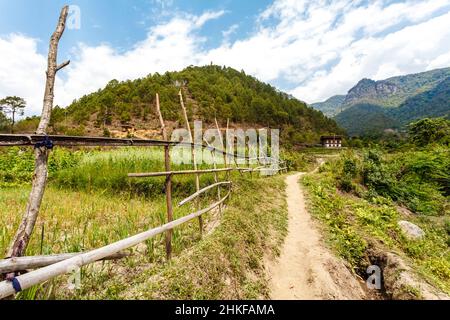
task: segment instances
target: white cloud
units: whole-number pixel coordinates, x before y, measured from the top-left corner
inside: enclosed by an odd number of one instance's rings
[[[315,75],[307,83],[296,88],[292,92],[295,96],[303,97],[308,101],[317,101],[338,93],[344,93],[360,79],[364,77],[368,77],[378,80],[398,75],[424,71],[436,68],[450,66],[450,32],[444,30],[450,30],[450,12],[444,15],[416,25],[408,27],[380,38],[369,37],[354,42],[340,54],[341,58],[338,64],[325,74]],[[442,30],[442,32],[436,32],[436,30]]]
[[[195,26],[198,28],[202,27],[207,21],[217,19],[224,15],[225,13],[224,9],[219,11],[215,11],[217,12],[211,11],[205,12],[205,13],[198,17],[196,17]]]
[[[90,46],[79,44],[75,49],[73,62],[64,71],[66,77],[57,79],[55,103],[66,106],[74,99],[103,87],[111,79],[125,80],[144,76],[150,73],[182,69],[187,66],[214,63],[242,69],[264,81],[282,83],[287,86],[281,90],[288,90],[297,97],[308,102],[323,100],[332,95],[344,93],[360,79],[366,77],[377,79],[435,68],[450,66],[450,2],[446,0],[410,1],[388,4],[380,0],[367,4],[360,1],[317,1],[277,0],[256,19],[256,32],[231,43],[228,37],[238,29],[236,24],[223,30],[223,43],[216,48],[204,49],[205,40],[198,33],[208,20],[221,18],[226,11],[208,11],[200,15],[177,14],[168,21],[151,27],[145,40],[137,43],[127,51],[121,53],[108,45]],[[0,39],[0,96],[15,94],[22,96],[29,101],[31,113],[38,114],[41,108],[46,58],[36,51],[37,40],[21,35],[11,35]]]
[[[238,29],[239,28],[239,24],[233,24],[227,29],[221,32],[223,36],[225,41],[228,41],[230,36],[235,33]]]
[[[446,53],[442,54],[435,58],[430,61],[426,69],[426,70],[430,70],[442,67],[446,67],[450,66],[450,50]]]
[[[28,105],[35,113],[40,111],[42,107],[42,102],[44,90],[43,82],[45,77],[46,59],[41,55],[37,53],[37,40],[29,38],[19,34],[12,34],[3,39],[0,37],[0,97],[15,95],[27,98]]]
[[[325,1],[308,1],[278,0],[260,15],[260,28],[257,34],[248,39],[241,40],[227,47],[223,46],[210,52],[209,60],[216,62],[242,68],[266,81],[283,80],[296,85],[290,92],[299,98],[311,102],[322,100],[339,93],[346,93],[360,78],[369,77],[378,79],[400,74],[422,71],[428,68],[429,60],[450,51],[450,28],[448,28],[450,8],[450,2],[442,0],[410,1],[386,5],[384,1],[375,1],[369,4],[363,4],[353,1],[334,1],[330,3]],[[434,13],[447,8],[448,13],[437,18],[431,19]],[[442,57],[440,65],[435,60],[435,67],[444,66]]]

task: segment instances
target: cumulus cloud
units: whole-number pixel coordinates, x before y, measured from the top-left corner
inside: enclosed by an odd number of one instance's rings
[[[325,99],[332,95],[344,93],[361,78],[366,77],[377,79],[435,68],[450,66],[450,4],[448,0],[406,1],[399,3],[388,1],[375,1],[370,3],[344,0],[324,1],[276,0],[255,19],[255,31],[232,42],[229,38],[237,29],[238,25],[227,26],[222,33],[224,39],[218,47],[205,49],[206,39],[200,36],[200,31],[208,21],[222,17],[226,11],[208,11],[200,15],[176,14],[167,21],[154,26],[148,32],[146,39],[137,43],[127,51],[118,51],[109,45],[88,46],[80,42],[74,50],[72,64],[64,70],[64,77],[56,79],[56,103],[65,106],[74,99],[103,87],[111,79],[125,80],[141,77],[150,73],[180,70],[187,66],[214,63],[242,69],[264,81],[284,84],[280,89],[291,93],[300,99],[311,102]],[[14,34],[0,39],[0,96],[16,94],[25,97],[31,106],[29,113],[40,113],[46,58],[37,51],[37,39],[31,39],[24,35]]]
[[[41,55],[37,53],[37,40],[18,34],[13,34],[0,39],[0,97],[10,96],[15,95],[27,98],[28,103],[33,111],[39,111],[42,106],[42,102],[44,90],[43,82],[45,78],[46,59]]]
[[[450,31],[449,26],[450,3],[444,0],[414,1],[388,4],[384,1],[377,1],[367,4],[357,1],[314,1],[278,0],[265,10],[258,19],[259,31],[249,38],[237,41],[230,45],[217,48],[208,52],[207,60],[241,68],[266,81],[274,81],[288,83],[286,89],[295,96],[308,102],[320,101],[332,95],[346,93],[360,78],[367,77],[380,79],[396,75],[422,71],[430,68],[430,63],[434,68],[449,66],[446,53],[450,52]]]
[[[308,82],[292,90],[293,95],[304,97],[308,101],[317,101],[338,93],[344,93],[361,78],[366,77],[379,80],[398,75],[424,71],[436,68],[450,66],[450,32],[444,32],[450,29],[450,13],[446,14],[416,25],[410,26],[380,38],[374,37],[368,37],[353,42],[344,50],[340,54],[340,61],[327,72],[313,75]],[[435,32],[442,29],[443,32]]]

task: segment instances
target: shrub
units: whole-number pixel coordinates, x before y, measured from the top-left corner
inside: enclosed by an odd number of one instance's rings
[[[350,176],[346,175],[347,176],[343,176],[340,180],[339,178],[339,186],[338,184],[339,189],[344,190],[342,191],[348,192],[352,191],[354,189],[352,180],[351,180]]]
[[[426,118],[415,122],[411,123],[408,127],[410,139],[413,143],[419,146],[425,146],[431,143],[446,144],[448,145],[450,141],[450,120],[443,118],[436,118],[434,119]]]
[[[343,171],[345,175],[347,175],[354,178],[357,173],[357,167],[356,163],[354,159],[345,159],[343,167]]]

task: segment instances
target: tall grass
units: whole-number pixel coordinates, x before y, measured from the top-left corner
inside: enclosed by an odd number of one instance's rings
[[[100,247],[165,223],[166,219],[166,211],[164,198],[149,201],[143,198],[96,193],[77,192],[50,187],[46,191],[37,224],[27,251],[27,255],[78,252]],[[0,191],[0,210],[3,214],[0,223],[0,252],[5,253],[8,246],[21,219],[21,214],[25,207],[29,191],[28,188],[5,188]],[[196,210],[191,205],[175,209],[175,219]],[[174,240],[175,252],[184,246]],[[178,232],[185,233],[190,233],[189,228],[180,227]],[[44,236],[41,240],[42,229]]]
[[[56,149],[51,154],[49,162],[49,182],[44,197],[36,226],[25,255],[35,255],[85,251],[103,246],[166,223],[165,178],[129,178],[127,173],[165,171],[163,148],[121,148],[108,150],[92,149],[71,150],[67,149]],[[5,254],[19,224],[28,198],[33,168],[33,159],[32,150],[13,148],[0,154],[0,198],[0,211],[2,215],[0,222],[0,253]],[[173,176],[173,186],[174,220],[205,207],[217,199],[215,189],[202,196],[198,205],[189,204],[179,208],[175,205],[185,197],[195,192],[195,175]],[[152,238],[136,248],[141,254],[125,259],[125,264],[141,265],[152,264],[163,264],[165,260],[164,234]],[[197,219],[173,230],[172,247],[175,256],[198,241],[200,237]],[[28,290],[20,298],[27,299],[54,297],[54,290],[58,291],[64,277],[60,277],[48,283]],[[214,182],[214,174],[201,175],[200,184],[205,186]],[[172,170],[192,169],[192,164],[172,164]],[[233,172],[232,180],[239,178],[239,173]],[[199,168],[210,168],[210,165],[200,165]],[[204,218],[206,225],[210,217],[206,215]],[[222,181],[226,173],[219,173]],[[94,266],[85,270],[93,270]]]
[[[127,173],[134,173],[165,171],[163,150],[156,148],[125,148],[120,149],[86,154],[77,166],[61,170],[55,173],[52,177],[52,183],[56,186],[67,189],[89,191],[96,190],[102,192],[108,191],[113,193],[126,194],[133,196],[143,196],[151,198],[157,197],[164,193],[165,177],[139,178],[128,178]],[[195,192],[194,175],[187,176],[177,176],[173,177],[173,194],[181,196],[191,194]],[[172,170],[181,170],[192,169],[192,165],[188,164],[171,164]],[[201,184],[211,184],[214,180],[212,175],[201,175]],[[206,168],[211,166],[203,165],[202,167]]]

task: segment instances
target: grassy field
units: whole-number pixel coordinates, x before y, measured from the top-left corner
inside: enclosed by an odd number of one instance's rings
[[[174,259],[168,265],[165,260],[164,235],[158,236],[130,250],[133,255],[119,261],[98,263],[82,268],[82,289],[73,291],[67,289],[68,276],[62,276],[20,293],[18,299],[65,299],[166,298],[253,298],[266,296],[266,281],[260,259],[266,254],[275,254],[284,232],[287,216],[282,189],[284,185],[281,177],[266,178],[243,176],[235,172],[230,176],[234,182],[232,195],[221,218],[216,211],[204,216],[207,234],[200,238],[197,219],[175,229],[173,236],[173,249]],[[49,184],[46,190],[36,228],[27,251],[27,255],[76,252],[97,248],[162,224],[166,221],[164,189],[164,178],[129,179],[127,173],[133,172],[164,171],[162,150],[124,148],[113,150],[73,150],[59,149],[52,153],[50,160]],[[0,251],[5,253],[19,223],[28,197],[33,166],[31,151],[12,148],[0,154],[0,209],[2,216],[0,223]],[[174,204],[195,191],[194,176],[175,176],[174,181]],[[192,204],[175,209],[175,219],[196,211],[196,206]],[[205,207],[217,199],[217,191],[213,190],[201,198],[200,206]],[[214,182],[213,174],[201,176],[201,187]],[[190,169],[187,165],[173,165],[173,170]],[[220,180],[224,179],[225,173],[220,173]],[[228,278],[218,278],[228,274]],[[178,277],[182,272],[183,278]],[[232,286],[227,285],[231,280]]]

